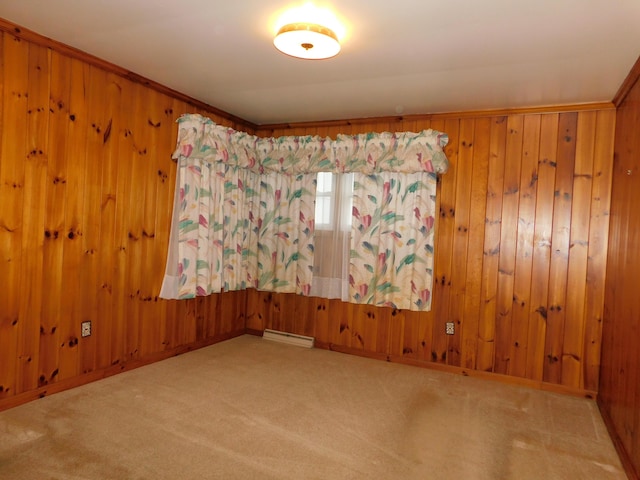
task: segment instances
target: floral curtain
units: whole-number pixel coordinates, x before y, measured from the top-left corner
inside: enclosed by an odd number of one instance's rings
[[[259,207],[254,215],[250,214],[250,219],[257,237],[257,248],[248,253],[249,258],[256,261],[252,263],[248,273],[257,272],[255,276],[250,279],[249,286],[259,289],[280,292],[292,292],[308,294],[312,278],[313,252],[313,227],[315,174],[300,174],[291,176],[270,172],[260,178],[260,194]]]
[[[436,131],[339,135],[336,139],[314,136],[290,136],[275,138],[261,138],[221,126],[199,115],[186,115],[179,119],[178,141],[174,156],[178,163],[176,197],[166,272],[161,293],[162,298],[188,298],[220,291],[251,287],[282,292],[310,293],[313,281],[315,173],[323,171],[338,173],[355,172],[357,189],[353,211],[354,217],[350,266],[350,301],[423,310],[429,308],[432,264],[432,222],[435,205],[435,175],[447,171],[448,163],[443,151],[448,136]],[[406,288],[397,282],[408,282],[412,293],[408,301],[401,298]]]
[[[170,245],[165,276],[160,296],[164,298],[189,298],[223,291],[238,290],[249,287],[284,292],[308,293],[311,284],[313,254],[314,174],[283,175],[272,172],[261,175],[253,170],[222,162],[206,163],[192,157],[183,157],[179,163]]]
[[[390,306],[402,309],[424,310],[430,308],[433,267],[433,229],[435,222],[435,192],[436,178],[433,172],[421,172],[409,174],[396,174],[385,172],[375,175],[359,175],[354,182],[352,244],[349,277],[351,302]]]

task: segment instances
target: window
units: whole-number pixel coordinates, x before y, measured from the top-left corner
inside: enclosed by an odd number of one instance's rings
[[[317,174],[317,183],[315,213],[315,230],[348,231],[351,225],[353,181],[353,174],[335,174],[328,172],[321,172]]]
[[[316,204],[315,207],[315,228],[322,230],[329,230],[333,229],[333,207],[335,203],[334,195],[335,191],[334,184],[336,175],[328,172],[321,172],[317,174]]]

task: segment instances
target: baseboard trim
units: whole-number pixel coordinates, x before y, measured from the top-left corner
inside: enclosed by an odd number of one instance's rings
[[[599,397],[597,403],[601,415],[613,444],[617,452],[626,474],[629,480],[640,480],[640,477],[637,472],[632,459],[621,438],[616,428],[613,420],[601,397]]]
[[[245,334],[245,328],[233,332],[222,334],[196,342],[179,346],[169,350],[154,353],[142,358],[131,360],[124,363],[120,363],[71,378],[63,380],[26,392],[0,400],[0,411],[7,410],[38,399],[112,376],[122,372],[131,370],[179,355],[228,340]]]
[[[383,353],[371,352],[316,340],[315,344],[316,348],[320,348],[348,354],[354,355],[423,368],[494,381],[502,383],[526,387],[546,391],[591,399],[597,399],[597,392],[582,389],[578,389],[534,380],[516,377],[490,372],[471,370],[460,367],[447,365],[409,358],[398,355],[391,355]]]

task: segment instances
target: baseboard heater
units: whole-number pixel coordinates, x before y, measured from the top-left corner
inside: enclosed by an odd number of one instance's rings
[[[314,348],[314,338],[306,336],[300,335],[279,331],[269,329],[265,329],[263,335],[263,339],[269,340],[292,345],[309,348]]]

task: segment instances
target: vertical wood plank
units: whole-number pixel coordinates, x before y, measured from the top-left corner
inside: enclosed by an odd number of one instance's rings
[[[265,327],[264,324],[264,318],[260,300],[260,292],[252,288],[248,290],[247,295],[246,328],[250,330],[263,331]]]
[[[19,367],[18,356],[18,337],[22,324],[20,316],[21,294],[20,296],[22,244],[24,183],[25,183],[25,159],[27,155],[27,117],[29,58],[29,44],[8,34],[2,34],[3,108],[1,136],[2,144],[0,167],[0,192],[2,215],[0,219],[0,257],[3,272],[0,293],[0,337],[0,398],[17,394],[16,379]]]
[[[131,120],[134,115],[134,100],[136,91],[133,84],[122,79],[118,79],[116,85],[120,87],[121,97],[118,114],[117,130],[112,132],[118,154],[118,173],[116,185],[114,243],[112,249],[114,261],[113,268],[113,319],[110,327],[111,333],[110,358],[112,364],[124,363],[127,359],[127,348],[126,337],[130,319],[127,310],[129,298],[128,284],[129,268],[133,268],[134,258],[129,250],[130,215],[132,211],[130,199],[131,195],[131,190],[135,188],[132,184],[132,176],[134,143]],[[173,346],[179,345],[176,341]]]
[[[86,100],[88,119],[85,135],[87,140],[83,166],[84,200],[82,215],[83,234],[82,239],[81,282],[82,294],[80,318],[81,322],[89,321],[92,325],[93,335],[79,339],[80,368],[82,373],[87,373],[96,369],[97,338],[103,334],[102,327],[98,321],[98,274],[100,251],[100,234],[101,218],[100,213],[102,176],[104,157],[104,132],[107,126],[103,117],[106,107],[106,72],[94,67],[90,67],[86,85]]]
[[[413,351],[413,357],[419,360],[430,362],[432,357],[434,328],[435,321],[434,306],[436,301],[432,296],[432,309],[428,312],[414,312],[410,311],[402,312],[404,316],[405,330],[405,336],[409,331],[413,337],[410,345]],[[397,122],[395,130],[400,131],[408,131],[419,132],[430,129],[437,129],[431,125],[431,119],[428,118],[412,120],[414,119],[403,119]],[[438,178],[436,186],[436,193],[435,218],[436,222],[434,240],[434,251],[438,252],[436,245],[438,238],[438,228],[437,224],[439,219],[441,188],[441,178]],[[433,282],[432,291],[434,290],[436,281],[436,273],[434,269],[433,276]],[[390,341],[393,334],[393,330],[390,323],[388,335]],[[443,128],[443,124],[439,124],[439,128]],[[401,312],[393,312],[396,316]],[[396,317],[392,315],[392,320]]]
[[[431,361],[431,355],[433,339],[433,325],[434,323],[433,312],[421,312],[405,311],[405,320],[406,324],[411,325],[411,330],[415,336],[415,340],[412,347],[415,352],[415,358],[421,361]],[[391,336],[391,331],[388,335]]]
[[[23,223],[21,248],[22,252],[21,263],[22,273],[20,280],[21,299],[19,316],[22,324],[18,338],[18,370],[16,376],[16,394],[37,388],[38,382],[39,346],[42,309],[42,290],[38,287],[42,285],[43,275],[44,219],[48,154],[50,50],[31,44],[29,48],[29,67],[27,113],[27,140],[24,172]]]
[[[491,133],[491,120],[489,117],[475,120],[472,178],[470,204],[469,239],[467,256],[466,285],[464,304],[464,326],[461,333],[462,337],[462,357],[461,366],[470,369],[475,369],[478,352],[481,295],[483,264],[483,250],[485,234],[490,143]]]
[[[62,289],[66,294],[62,297],[60,329],[60,379],[73,378],[79,374],[79,330],[82,319],[80,307],[84,286],[81,280],[81,266],[83,255],[82,236],[84,232],[83,218],[85,185],[84,174],[87,138],[88,114],[85,92],[89,73],[89,67],[81,61],[73,59],[71,63],[71,72],[69,110],[67,129],[68,140],[66,145],[67,165],[66,182],[74,188],[74,195],[68,195],[65,204],[65,218],[63,268],[65,272]]]
[[[551,383],[561,383],[562,371],[562,344],[564,336],[564,327],[566,312],[567,277],[570,241],[571,215],[574,164],[575,160],[577,117],[577,113],[564,113],[560,115],[557,151],[557,163],[552,238],[552,254],[550,267],[549,288],[549,307],[547,315],[547,327],[545,345],[545,361],[543,379]]]
[[[544,351],[548,311],[549,271],[550,267],[553,213],[556,169],[557,161],[556,157],[558,137],[558,113],[542,115],[540,127],[540,143],[538,163],[538,180],[537,184],[534,238],[532,266],[532,276],[529,317],[529,328],[527,346],[527,367],[526,376],[534,380],[541,381],[543,377]]]
[[[315,306],[310,297],[300,295],[296,295],[296,310],[300,316],[298,317],[297,328],[300,332],[301,335],[312,337],[315,337]],[[248,292],[244,293],[248,295]]]
[[[184,304],[184,313],[180,320],[184,327],[181,329],[183,336],[179,343],[180,345],[194,342],[196,338],[197,308],[197,301],[194,297],[180,302]],[[235,308],[225,308],[228,315],[235,315]],[[228,305],[225,301],[222,305]],[[216,295],[222,295],[221,293]]]
[[[67,159],[66,154],[70,91],[69,90],[71,60],[53,51],[51,55],[51,76],[49,109],[50,113],[48,165],[46,190],[43,259],[43,279],[41,288],[43,292],[42,325],[40,340],[39,385],[44,385],[58,381],[59,365],[59,348],[60,334],[59,325],[61,318],[61,300],[64,293],[62,289],[63,281],[63,251],[65,228],[65,202],[71,188],[67,182]]]
[[[412,353],[411,345],[406,343],[406,338],[407,334],[406,327],[406,311],[402,310],[394,310],[393,313],[390,324],[390,328],[387,352],[392,355],[399,356],[408,353]],[[411,350],[411,352],[406,351]]]
[[[101,126],[103,150],[101,163],[100,220],[100,237],[98,251],[97,317],[95,332],[97,342],[96,349],[96,368],[103,368],[111,365],[114,359],[112,348],[114,337],[114,320],[117,291],[114,291],[116,266],[118,261],[118,250],[113,246],[117,243],[116,234],[116,205],[118,193],[119,159],[121,120],[119,115],[122,89],[118,77],[112,74],[107,74],[104,80],[105,109]]]
[[[149,94],[141,85],[134,84],[133,110],[128,127],[128,133],[131,137],[130,149],[127,155],[122,156],[130,161],[131,187],[128,200],[129,205],[137,205],[129,213],[128,217],[126,249],[128,259],[127,264],[125,322],[126,320],[125,341],[125,352],[128,359],[137,359],[140,355],[142,329],[145,317],[141,317],[141,289],[144,243],[143,237],[145,211],[144,206],[146,190],[151,187],[147,185],[146,175],[149,159],[147,102],[149,98]],[[195,311],[191,309],[189,319],[195,319]]]
[[[568,273],[566,307],[569,313],[565,318],[565,325],[562,356],[562,383],[577,388],[582,386],[584,332],[587,267],[591,198],[593,178],[593,162],[595,143],[597,112],[580,112],[577,119],[576,148],[573,177],[573,200],[572,205]]]
[[[158,238],[163,238],[166,246],[163,255],[163,267],[166,266],[169,240],[172,218],[176,180],[178,172],[177,162],[167,157],[166,167],[162,172],[162,176],[166,177],[163,185],[166,193],[159,193],[159,197],[167,196],[163,208],[159,206],[163,203],[159,198],[158,216],[162,216],[163,211],[166,216],[166,221],[158,221]],[[162,300],[162,314],[159,320],[162,333],[162,343],[165,350],[171,349],[177,342],[177,325],[181,320],[178,309],[183,302]],[[183,114],[189,112],[188,105],[173,98],[165,113],[167,117],[166,123],[170,133],[167,137],[168,145],[167,156],[171,155],[176,146],[178,129],[176,127],[175,121]],[[210,315],[216,316],[217,302],[213,300],[214,306],[210,311]],[[215,325],[210,321],[208,332],[213,332]]]
[[[502,210],[500,248],[498,271],[498,287],[496,303],[496,313],[495,360],[494,371],[503,374],[508,374],[511,360],[511,336],[513,317],[514,287],[516,260],[520,178],[522,155],[524,120],[523,116],[510,116],[507,121],[506,155],[505,162]]]
[[[157,236],[158,189],[162,183],[162,175],[158,175],[167,159],[160,156],[167,153],[171,147],[161,139],[169,136],[164,134],[165,128],[164,122],[165,118],[163,105],[165,97],[154,91],[147,91],[147,107],[145,111],[144,140],[147,152],[142,171],[147,184],[144,194],[144,198],[141,234],[141,240],[142,248],[140,262],[142,271],[145,278],[141,285],[139,301],[140,309],[140,349],[141,355],[145,356],[162,348],[162,338],[159,326],[160,316],[160,311],[157,299],[162,283],[164,265],[158,260],[166,255],[166,248],[160,248],[163,243]],[[206,330],[206,321],[207,309],[206,304],[199,304],[203,311],[197,313],[203,318],[196,333],[196,339],[202,339]]]
[[[535,223],[536,198],[538,178],[538,162],[540,135],[540,115],[528,115],[524,117],[523,134],[523,142],[518,214],[513,302],[512,325],[510,345],[510,374],[515,376],[522,377],[526,375],[528,352],[528,341],[530,300],[532,280],[532,264]]]
[[[313,302],[315,309],[315,337],[317,341],[326,344],[331,343],[331,336],[329,326],[329,307],[330,303],[328,299],[320,298],[314,298]]]
[[[433,323],[432,361],[440,363],[447,363],[447,353],[448,341],[445,331],[445,323],[449,321],[449,307],[451,300],[452,251],[455,228],[455,209],[456,201],[455,197],[458,171],[457,161],[458,149],[459,121],[455,119],[442,122],[436,121],[432,122],[432,129],[445,132],[449,135],[449,143],[445,150],[450,162],[449,171],[441,178],[439,215],[435,227],[438,231],[434,256],[434,288],[432,308],[434,311],[435,319]]]
[[[154,172],[157,176],[157,200],[155,234],[157,245],[157,256],[154,266],[154,276],[156,282],[153,293],[154,302],[158,302],[157,309],[158,318],[156,328],[159,348],[167,349],[167,335],[169,318],[173,315],[171,302],[164,301],[158,297],[163,282],[168,250],[174,199],[176,162],[171,158],[176,145],[177,134],[176,121],[182,112],[180,104],[173,98],[162,96],[162,103],[160,107],[162,118],[162,133],[157,137],[158,147],[158,170]],[[211,299],[209,313],[208,326],[212,323],[217,304]],[[210,330],[208,327],[207,338]],[[162,259],[158,262],[158,258]]]
[[[451,290],[448,317],[448,321],[455,324],[456,333],[448,338],[448,350],[447,361],[449,365],[460,366],[461,362],[462,338],[464,334],[464,310],[467,281],[467,269],[468,255],[470,203],[472,186],[474,149],[474,135],[475,119],[462,119],[460,123],[458,139],[457,171],[456,176],[455,207],[452,258],[456,260],[451,262]]]
[[[195,299],[196,310],[195,325],[196,330],[195,337],[196,341],[204,339],[208,330],[209,304],[209,300],[210,296],[200,296]],[[143,346],[143,352],[151,346],[145,344],[149,343],[149,338],[152,334],[150,330],[149,333],[144,340],[142,344]],[[150,329],[151,325],[146,325],[145,332]]]
[[[485,234],[484,239],[482,282],[480,300],[480,322],[478,332],[478,357],[476,361],[476,368],[482,371],[494,371],[497,305],[501,231],[502,227],[502,209],[506,154],[507,117],[494,117],[491,124],[486,206]]]
[[[588,265],[587,266],[585,332],[583,356],[584,360],[584,389],[597,391],[599,387],[599,368],[601,355],[602,335],[602,325],[606,270],[606,253],[608,249],[609,218],[612,175],[612,165],[615,129],[615,111],[598,112],[597,119],[591,198],[591,215],[589,233]]]

